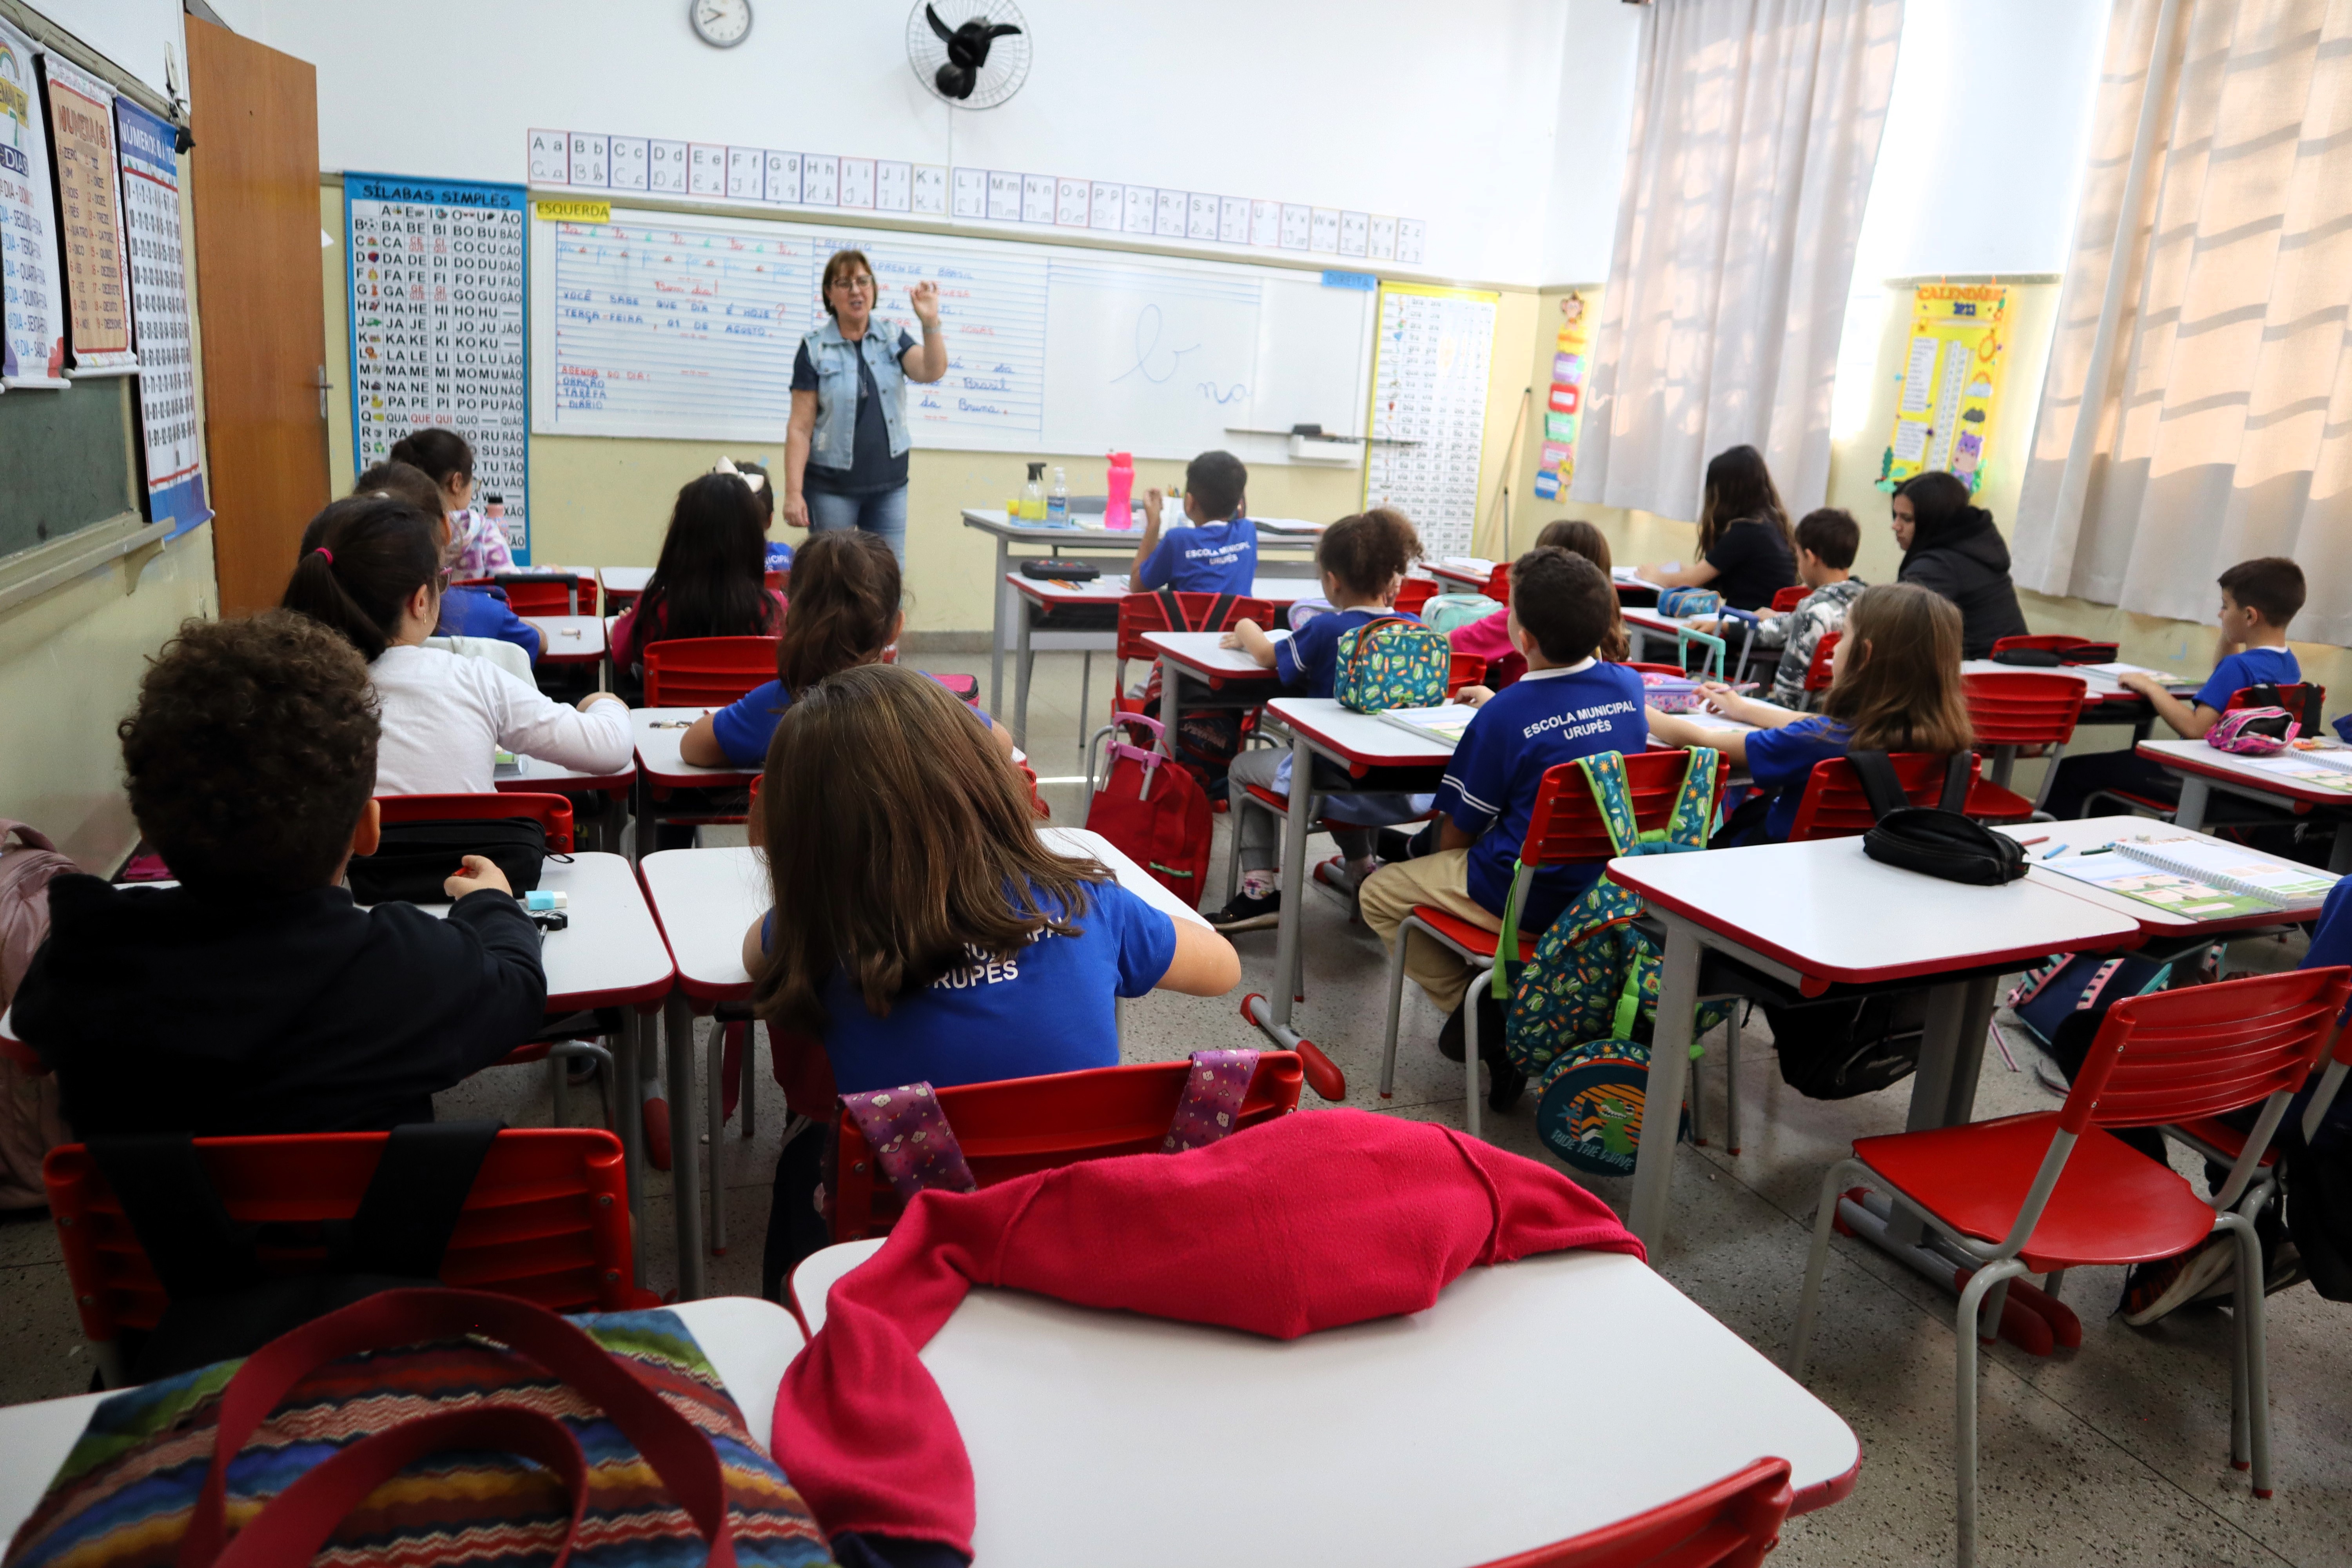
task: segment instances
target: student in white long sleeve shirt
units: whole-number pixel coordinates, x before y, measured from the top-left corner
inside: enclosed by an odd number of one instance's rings
[[[491,664],[423,646],[436,624],[444,576],[434,522],[404,501],[368,496],[332,503],[306,531],[307,548],[289,581],[282,604],[341,631],[367,659],[383,717],[374,795],[486,793],[493,789],[494,752],[500,748],[589,773],[614,773],[626,764],[633,747],[625,707],[612,693],[591,693],[576,710],[552,701],[530,685]]]

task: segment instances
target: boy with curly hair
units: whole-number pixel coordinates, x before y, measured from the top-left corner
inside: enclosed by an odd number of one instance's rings
[[[131,808],[141,828],[180,883],[170,889],[120,888],[93,876],[62,877],[49,887],[51,926],[14,1000],[12,1030],[58,1073],[66,1116],[81,1136],[183,1131],[203,1136],[383,1129],[433,1119],[431,1098],[531,1037],[546,1004],[539,937],[493,863],[470,855],[444,886],[454,901],[445,921],[402,902],[362,910],[341,884],[348,858],[375,849],[378,720],[365,663],[343,637],[300,614],[273,610],[247,619],[185,623],[145,672],[135,710],[119,725]]]

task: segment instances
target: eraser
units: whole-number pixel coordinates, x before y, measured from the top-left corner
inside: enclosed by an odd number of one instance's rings
[[[533,912],[539,912],[567,909],[568,898],[563,892],[534,890],[524,895],[524,905],[527,910]]]

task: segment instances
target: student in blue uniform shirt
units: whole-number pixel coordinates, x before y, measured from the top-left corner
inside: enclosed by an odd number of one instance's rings
[[[1130,570],[1130,588],[1140,591],[1171,588],[1181,592],[1249,594],[1255,579],[1257,547],[1255,526],[1244,515],[1247,471],[1238,458],[1220,449],[1200,454],[1187,467],[1183,500],[1185,514],[1194,526],[1171,531],[1164,540],[1160,535],[1162,492],[1155,488],[1147,493],[1145,530]]]
[[[1317,546],[1323,590],[1334,609],[1315,616],[1278,644],[1247,617],[1237,622],[1220,646],[1242,650],[1262,667],[1274,668],[1288,694],[1328,699],[1335,693],[1340,636],[1376,619],[1392,616],[1420,626],[1417,616],[1398,616],[1391,606],[1408,569],[1422,552],[1417,532],[1402,512],[1379,508],[1334,522]],[[1332,834],[1340,856],[1316,868],[1317,879],[1351,897],[1378,863],[1373,852],[1375,828],[1421,819],[1430,808],[1431,796],[1385,793],[1324,796],[1324,816],[1351,826]],[[1280,826],[1270,813],[1250,809],[1240,814],[1242,880],[1226,905],[1208,918],[1222,931],[1254,929],[1276,924],[1280,910],[1276,868]],[[1291,779],[1288,750],[1252,749],[1236,755],[1227,775],[1234,789],[1254,784],[1286,795]]]
[[[1025,786],[951,694],[917,671],[865,663],[805,688],[782,717],[756,803],[751,834],[766,849],[772,910],[744,933],[743,962],[755,979],[754,1009],[772,1029],[821,1040],[838,1090],[856,1093],[923,1082],[943,1087],[1113,1066],[1120,1059],[1118,1000],[1163,989],[1214,997],[1239,982],[1239,961],[1228,942],[1194,920],[1177,920],[1118,884],[1100,863],[1061,855],[1040,837]],[[810,1201],[821,1169],[815,1137],[788,1142],[778,1164],[764,1273],[771,1294],[793,1262],[826,1240]],[[807,552],[845,536],[819,534]]]
[[[1525,675],[1499,693],[1468,687],[1456,699],[1478,708],[1457,746],[1435,800],[1442,816],[1438,848],[1420,858],[1382,866],[1361,887],[1364,922],[1389,945],[1398,941],[1400,925],[1417,905],[1431,905],[1489,931],[1498,931],[1543,775],[1549,768],[1601,752],[1640,752],[1647,747],[1643,688],[1639,671],[1596,658],[1596,648],[1616,623],[1616,595],[1608,574],[1579,553],[1540,546],[1513,563],[1507,634],[1528,665]],[[1449,1016],[1438,1041],[1441,1051],[1457,1061],[1464,1055],[1465,992],[1474,970],[1455,954],[1424,940],[1408,943],[1405,971]],[[1530,935],[1540,932],[1598,879],[1601,862],[1546,868],[1531,879],[1520,913],[1518,929]],[[1501,1028],[1486,1029],[1480,1036],[1491,1047],[1497,1102],[1517,1099],[1501,1051]]]
[[[2238,691],[2255,685],[2294,685],[2301,680],[2298,660],[2286,645],[2286,627],[2305,600],[2305,582],[2299,565],[2286,558],[2257,558],[2233,565],[2218,579],[2221,595],[2220,637],[2215,670],[2189,703],[2171,695],[2159,677],[2135,672],[2122,677],[2121,683],[2147,698],[2156,713],[2184,739],[2201,739],[2211,730]],[[2179,776],[2127,750],[2063,758],[2050,792],[2046,808],[2061,821],[2083,816],[2087,797],[2099,791],[2118,790],[2168,803],[2179,800]],[[2101,811],[2120,809],[2106,802]]]
[[[817,534],[800,548],[790,581],[792,608],[778,641],[778,679],[762,684],[734,702],[698,719],[681,738],[681,758],[691,765],[755,770],[764,766],[773,734],[797,692],[842,669],[879,661],[896,642],[903,624],[901,577],[897,559],[881,537],[861,530],[837,530]],[[1010,733],[976,708],[969,708],[1008,760],[1013,749]]]
[[[538,628],[514,613],[503,589],[449,587],[444,589],[436,636],[490,638],[519,646],[535,664],[543,651],[543,637]],[[439,537],[445,554],[448,546],[448,529],[440,489],[424,471],[405,462],[389,461],[372,466],[360,476],[353,496],[379,496],[406,501],[429,519],[440,519]],[[302,552],[315,547],[315,542],[306,533]]]
[[[772,573],[790,573],[794,556],[793,546],[772,536],[774,515],[774,493],[768,471],[762,463],[748,459],[740,462],[722,457],[711,470],[717,473],[730,473],[741,478],[759,501],[768,536],[765,544],[765,571]]]
[[[1832,658],[1833,679],[1821,714],[1800,713],[1735,693],[1727,686],[1710,682],[1703,688],[1717,712],[1755,728],[1747,731],[1715,727],[1705,715],[1647,714],[1650,736],[1665,746],[1711,746],[1750,773],[1756,789],[1715,839],[1717,845],[1788,839],[1812,769],[1853,749],[1943,756],[1969,748],[1972,741],[1961,680],[1962,620],[1952,602],[1914,584],[1870,586],[1853,600]]]

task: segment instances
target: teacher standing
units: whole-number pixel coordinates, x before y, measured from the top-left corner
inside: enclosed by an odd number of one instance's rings
[[[877,331],[872,313],[877,288],[865,254],[846,249],[831,256],[822,274],[821,293],[828,321],[805,334],[794,359],[785,468],[784,517],[789,524],[819,531],[856,527],[880,536],[903,565],[910,436],[905,410],[906,382],[935,383],[945,374],[949,355],[940,323],[939,289],[934,282],[919,281],[909,289],[909,302],[924,331],[920,343],[902,329]]]

